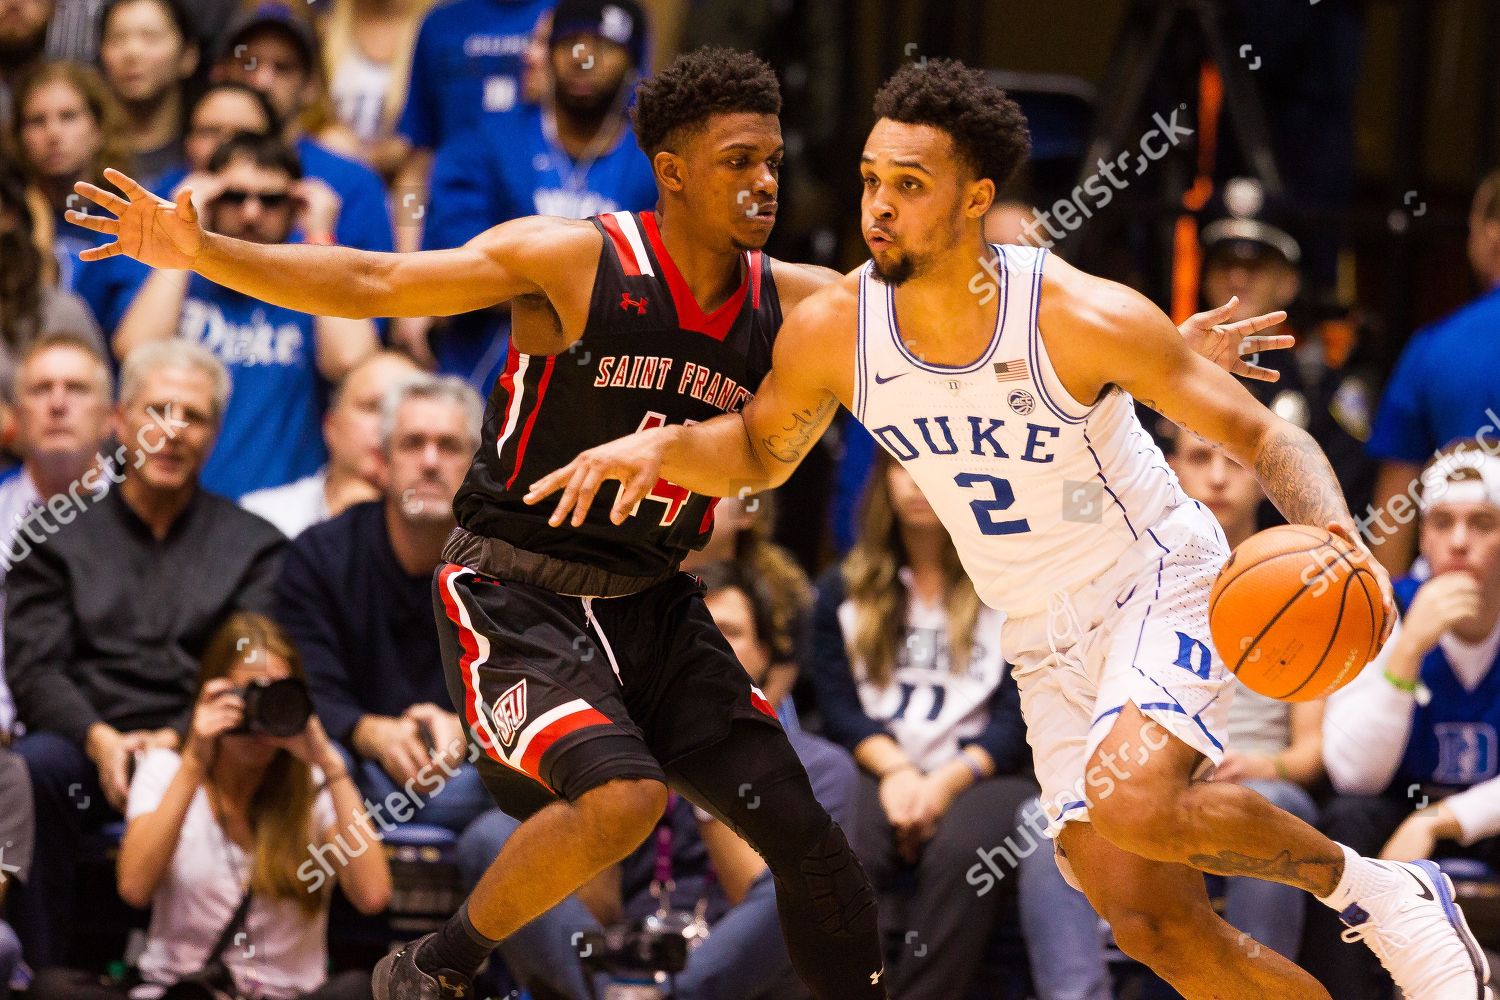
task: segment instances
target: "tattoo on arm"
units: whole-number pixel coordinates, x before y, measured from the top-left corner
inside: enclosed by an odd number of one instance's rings
[[[1282,424],[1263,445],[1256,459],[1255,471],[1267,494],[1289,523],[1322,526],[1332,522],[1352,524],[1352,519],[1330,464],[1313,438],[1303,430]]]
[[[818,437],[822,424],[829,413],[837,404],[837,400],[831,395],[824,398],[816,408],[806,408],[794,414],[790,422],[778,432],[762,439],[761,446],[773,457],[782,463],[793,464],[800,460],[806,447]]]
[[[1289,850],[1283,850],[1271,858],[1254,857],[1228,850],[1222,850],[1215,854],[1194,854],[1189,856],[1188,864],[1203,871],[1228,876],[1246,876],[1278,882],[1300,888],[1320,896],[1327,896],[1337,887],[1343,862],[1343,856],[1323,858],[1294,858]]]

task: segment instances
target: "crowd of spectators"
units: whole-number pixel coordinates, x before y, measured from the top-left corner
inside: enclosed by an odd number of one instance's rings
[[[429,588],[454,517],[452,499],[481,440],[481,405],[505,356],[508,312],[373,321],[295,313],[183,271],[152,271],[123,255],[81,263],[105,238],[64,218],[87,205],[72,190],[115,166],[167,199],[187,188],[206,228],[248,241],[336,244],[383,252],[449,249],[510,218],[651,209],[655,178],[630,129],[629,102],[657,42],[637,0],[0,0],[0,918],[0,999],[13,981],[38,998],[143,996],[215,966],[245,998],[367,998],[369,969],[328,968],[333,887],[362,913],[380,913],[394,891],[384,852],[347,849],[409,822],[448,830],[463,879],[476,881],[518,823],[491,804],[444,683]],[[1025,947],[1037,1000],[1112,997],[1109,930],[1061,876],[1043,837],[1017,687],[1000,652],[1001,615],[981,605],[942,526],[902,467],[846,424],[836,497],[794,518],[827,521],[827,558],[813,566],[775,543],[775,496],[725,499],[710,544],[684,567],[702,578],[713,617],[786,729],[822,803],[846,830],[880,891],[894,997],[962,999],[995,968],[1005,938]],[[1297,348],[1260,358],[1279,378],[1251,385],[1264,403],[1317,436],[1396,583],[1405,620],[1378,660],[1327,704],[1288,705],[1238,691],[1220,780],[1241,782],[1356,849],[1393,858],[1460,858],[1500,873],[1500,459],[1487,444],[1500,433],[1500,172],[1475,191],[1467,250],[1482,292],[1469,306],[1414,333],[1392,374],[1371,369],[1350,317],[1301,309],[1304,252],[1247,181],[1234,183],[1201,238],[1204,306],[1237,299],[1238,318],[1287,308]],[[579,937],[664,912],[689,914],[695,947],[672,985],[678,997],[798,997],[765,863],[723,824],[676,797],[641,849],[504,943],[495,962],[535,998],[601,996],[610,974],[579,960]],[[1283,885],[1234,879],[1216,887],[1230,922],[1263,945],[1307,964],[1339,1000],[1387,996],[1390,987],[1364,951],[1334,946],[1340,927]],[[107,956],[78,953],[79,863],[100,835],[117,844],[118,897],[151,913],[144,948],[121,977],[100,978]],[[1252,475],[1186,431],[1161,434],[1174,472],[1236,544],[1275,519]],[[289,678],[304,682],[311,714],[292,736],[245,731],[248,693]],[[987,232],[1002,243],[1036,239],[1035,211],[1014,200],[997,207]],[[340,864],[312,880],[302,862],[330,856]],[[257,942],[252,952],[222,946],[231,930]]]

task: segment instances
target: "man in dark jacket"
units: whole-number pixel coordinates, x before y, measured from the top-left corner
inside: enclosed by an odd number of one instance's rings
[[[29,769],[36,812],[36,850],[30,879],[18,894],[15,916],[32,965],[40,967],[62,960],[81,834],[121,818],[133,755],[154,746],[177,747],[190,715],[200,654],[226,617],[236,610],[269,611],[284,538],[270,524],[199,487],[199,471],[212,448],[229,389],[224,367],[201,346],[174,340],[143,346],[127,358],[113,427],[119,446],[69,490],[30,516],[19,528],[30,544],[6,577],[5,663],[19,718],[29,732],[14,747]],[[106,476],[117,484],[100,498],[95,476]]]

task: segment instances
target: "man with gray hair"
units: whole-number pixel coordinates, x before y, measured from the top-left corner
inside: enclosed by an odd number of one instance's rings
[[[112,388],[109,368],[93,338],[77,333],[52,333],[36,339],[21,353],[6,394],[15,421],[12,446],[23,462],[0,480],[0,586],[9,568],[33,542],[24,532],[35,525],[27,523],[48,516],[40,510],[50,502],[66,507],[68,490],[93,470],[94,489],[82,491],[95,500],[109,484],[101,474],[104,460],[98,451],[107,437]],[[3,676],[3,659],[0,655],[0,745],[9,744],[14,719],[14,706]],[[0,591],[0,617],[5,605]]]
[[[115,454],[27,522],[28,549],[13,565],[6,581],[5,661],[20,720],[29,731],[14,747],[29,769],[36,812],[37,838],[33,869],[12,910],[32,966],[56,964],[63,958],[80,836],[121,818],[131,756],[153,746],[176,747],[189,720],[199,656],[224,619],[237,610],[269,611],[284,539],[270,524],[199,486],[199,473],[211,450],[228,396],[228,377],[221,363],[203,346],[175,339],[142,347],[125,359],[120,400],[112,414]],[[101,499],[90,495],[101,475],[115,484]]]
[[[371,816],[383,829],[414,820],[460,832],[490,804],[475,768],[467,762],[462,720],[450,710],[430,596],[432,573],[441,561],[441,549],[455,522],[451,501],[480,442],[481,399],[462,379],[421,375],[398,382],[385,395],[379,424],[385,489],[382,499],[354,505],[340,515],[303,531],[289,548],[277,589],[276,616],[295,644],[307,670],[316,710],[329,734],[349,755],[362,792],[372,805]]]

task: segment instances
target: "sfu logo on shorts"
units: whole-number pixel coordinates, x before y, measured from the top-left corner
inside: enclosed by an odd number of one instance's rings
[[[524,678],[496,698],[491,710],[492,716],[502,742],[505,747],[510,748],[514,743],[525,722],[527,712],[526,681]]]

